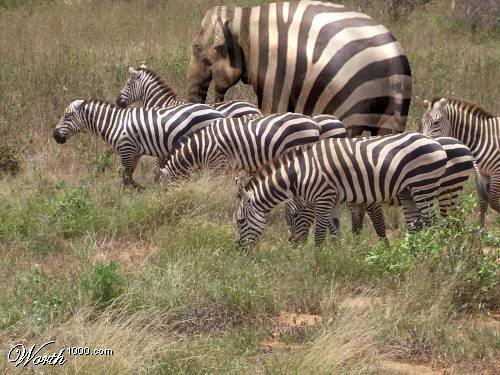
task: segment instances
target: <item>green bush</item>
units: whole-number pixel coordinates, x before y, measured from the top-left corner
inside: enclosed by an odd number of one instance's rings
[[[365,256],[365,260],[375,272],[381,275],[390,277],[397,282],[401,282],[418,267],[424,267],[437,278],[442,280],[450,278],[455,280],[454,293],[455,301],[458,305],[471,304],[476,301],[483,302],[494,301],[496,292],[498,265],[495,260],[498,254],[490,253],[483,253],[483,244],[480,237],[485,237],[490,241],[494,241],[494,234],[482,235],[477,225],[471,223],[468,217],[475,209],[475,199],[473,193],[465,199],[460,210],[447,218],[439,220],[436,225],[426,228],[415,234],[408,234],[392,246],[387,246],[381,243],[373,247],[371,251]]]
[[[100,306],[105,306],[110,304],[114,300],[122,294],[126,286],[126,277],[120,272],[118,264],[113,260],[106,263],[100,262],[96,263],[91,273],[88,277],[83,277],[81,281],[81,285],[87,292],[91,298],[92,302]]]
[[[83,234],[87,231],[98,228],[104,219],[91,198],[87,188],[81,184],[75,188],[69,187],[64,184],[59,186],[60,191],[55,202],[55,218],[59,230],[65,238],[68,238]]]
[[[98,176],[102,174],[112,166],[112,160],[111,156],[113,152],[110,150],[105,150],[97,155],[97,156],[89,161],[89,164],[93,167],[94,167],[95,172]]]

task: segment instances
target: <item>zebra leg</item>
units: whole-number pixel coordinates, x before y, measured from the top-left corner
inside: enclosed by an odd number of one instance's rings
[[[414,201],[422,219],[423,224],[426,225],[430,226],[434,223],[435,219],[435,216],[433,211],[434,207],[433,202],[434,204],[434,200],[431,198],[422,199],[418,199],[418,197],[414,197]]]
[[[484,199],[480,196],[479,199],[479,211],[480,209],[479,216],[479,223],[481,228],[483,228],[485,227],[487,208],[488,210],[488,201]]]
[[[160,169],[164,167],[166,163],[166,158],[162,156],[160,157],[158,157],[156,163],[154,171],[154,182],[157,183],[159,182],[160,178]]]
[[[330,217],[329,228],[328,226],[329,231],[332,236],[337,237],[340,235],[340,229],[339,231],[340,225],[340,214],[338,206],[334,206],[330,213]]]
[[[407,229],[410,232],[414,232],[420,230],[422,227],[422,220],[420,212],[411,195],[408,190],[405,190],[399,194],[398,197],[401,202],[402,207]]]
[[[446,217],[449,215],[450,211],[456,211],[458,202],[458,192],[451,192],[449,193],[441,194],[438,198],[439,209],[441,218],[442,217]]]
[[[360,233],[363,227],[363,225],[365,214],[365,209],[364,205],[358,204],[354,204],[350,203],[347,205],[351,213],[352,231],[356,235]]]
[[[123,182],[125,186],[131,186],[139,190],[145,189],[144,187],[138,184],[133,178],[133,174],[136,168],[141,155],[133,154],[129,152],[124,152],[120,154],[123,167],[123,172],[122,176]]]
[[[488,195],[489,200],[489,204],[493,210],[497,211],[495,212],[500,212],[500,173],[495,175],[491,176],[490,182],[489,197]]]
[[[378,237],[382,239],[386,239],[386,229],[385,222],[382,210],[381,205],[377,203],[373,203],[365,206],[367,212],[371,220],[375,230]]]
[[[325,240],[326,234],[327,229],[331,222],[331,213],[333,205],[327,201],[323,201],[321,202],[317,202],[314,204],[315,222],[315,227],[314,231],[315,235],[315,243],[316,247],[320,247]]]

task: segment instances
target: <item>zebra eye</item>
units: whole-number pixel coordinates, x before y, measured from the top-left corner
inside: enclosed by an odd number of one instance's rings
[[[245,222],[245,218],[237,218],[237,223],[239,224],[243,224]]]

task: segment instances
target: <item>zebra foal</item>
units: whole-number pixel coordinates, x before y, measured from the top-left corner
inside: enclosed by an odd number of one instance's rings
[[[478,166],[480,199],[480,225],[484,226],[488,206],[500,213],[500,117],[489,113],[476,104],[462,100],[444,97],[437,97],[431,101],[423,100],[426,110],[422,118],[422,133],[432,137],[444,136],[456,138],[465,144],[471,151]]]
[[[65,110],[63,115],[53,132],[53,137],[57,143],[63,144],[74,134],[84,129],[102,137],[120,157],[123,168],[122,180],[125,185],[130,185],[141,190],[142,187],[133,180],[133,173],[141,156],[146,155],[157,157],[165,157],[179,141],[182,137],[191,132],[208,125],[216,119],[223,118],[222,114],[207,105],[193,104],[187,104],[171,108],[157,109],[134,108],[126,109],[119,108],[112,104],[94,100],[74,100]]]
[[[382,136],[360,139],[345,138],[324,140],[307,147],[292,149],[265,166],[249,180],[245,187],[238,182],[240,201],[239,208],[235,216],[238,235],[237,242],[239,247],[251,246],[259,239],[267,224],[267,214],[276,205],[294,196],[298,196],[313,207],[316,221],[315,230],[315,242],[318,246],[324,241],[326,230],[331,220],[332,207],[341,202],[369,205],[388,201],[407,189],[425,223],[431,223],[433,218],[432,202],[439,188],[439,182],[445,171],[446,161],[446,154],[439,143],[418,133],[405,133],[391,136]]]

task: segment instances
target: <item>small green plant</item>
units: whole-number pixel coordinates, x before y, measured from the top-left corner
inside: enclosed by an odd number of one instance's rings
[[[112,160],[111,158],[112,152],[111,150],[107,150],[100,153],[94,158],[89,161],[89,163],[93,168],[94,166],[95,173],[98,175],[102,174],[108,169],[112,166]]]
[[[89,276],[82,278],[81,284],[82,288],[86,289],[89,294],[92,301],[99,306],[105,306],[110,304],[114,300],[122,294],[126,286],[126,277],[120,272],[118,264],[113,259],[108,262],[97,262]]]
[[[77,187],[73,188],[63,184],[59,186],[60,191],[55,203],[56,209],[55,216],[58,226],[64,237],[68,238],[76,236],[98,227],[102,222],[103,218],[96,206],[94,202],[91,198],[86,186],[81,184]]]

